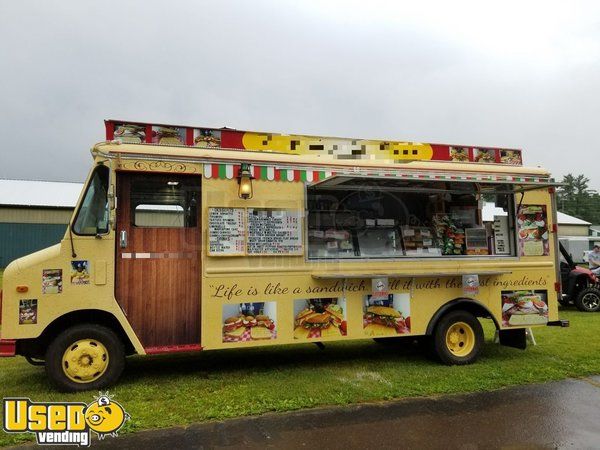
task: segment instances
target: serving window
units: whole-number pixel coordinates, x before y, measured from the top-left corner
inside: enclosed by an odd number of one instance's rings
[[[514,193],[512,185],[445,181],[417,181],[351,177],[335,177],[307,188],[307,218],[308,258],[313,259],[348,259],[418,257],[461,257],[493,255],[515,256]]]

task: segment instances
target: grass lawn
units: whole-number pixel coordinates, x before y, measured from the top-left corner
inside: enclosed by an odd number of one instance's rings
[[[600,314],[585,314],[570,309],[561,311],[561,318],[571,319],[571,328],[564,329],[549,327],[534,330],[538,345],[523,351],[502,347],[491,342],[493,328],[485,321],[486,343],[481,359],[475,365],[459,367],[442,366],[422,356],[414,346],[383,345],[368,341],[359,341],[328,344],[324,351],[311,344],[254,349],[217,351],[194,354],[130,358],[121,382],[110,391],[132,416],[125,428],[125,432],[276,411],[286,411],[325,405],[343,405],[352,403],[496,389],[512,385],[563,379],[600,373]],[[36,401],[92,401],[94,392],[63,394],[55,392],[46,379],[43,368],[30,366],[23,358],[0,358],[0,397],[24,396]],[[1,432],[0,445],[7,445],[33,439],[33,435],[14,435]]]

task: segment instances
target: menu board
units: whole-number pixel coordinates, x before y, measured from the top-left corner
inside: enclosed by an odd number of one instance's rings
[[[260,208],[247,208],[247,225],[248,229],[247,244],[247,253],[252,255],[279,255],[302,254],[301,210],[295,210],[276,209]]]
[[[211,207],[209,210],[209,254],[215,256],[222,256],[245,255],[245,239],[244,208],[231,208]]]

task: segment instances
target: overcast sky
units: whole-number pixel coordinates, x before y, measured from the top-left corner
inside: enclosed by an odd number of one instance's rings
[[[3,1],[0,5],[0,178],[83,181],[91,163],[89,148],[104,137],[103,119],[110,118],[295,133],[523,148],[525,164],[548,167],[557,178],[569,172],[588,175],[593,188],[600,189],[598,156],[600,121],[600,2],[509,1],[491,2],[359,1],[122,1]]]

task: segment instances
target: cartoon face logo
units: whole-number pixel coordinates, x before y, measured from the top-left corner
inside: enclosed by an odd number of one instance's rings
[[[478,285],[478,278],[476,277],[472,277],[472,276],[466,278],[465,283],[468,287],[477,287]]]
[[[98,398],[98,400],[91,403],[87,406],[85,413],[85,419],[91,430],[97,433],[100,440],[109,434],[115,436],[118,431],[129,417],[121,405],[115,401],[111,401],[107,395],[103,395]]]

